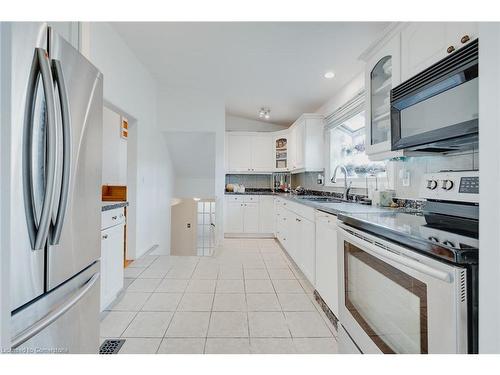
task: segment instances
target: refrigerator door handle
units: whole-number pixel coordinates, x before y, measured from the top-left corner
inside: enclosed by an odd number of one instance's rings
[[[49,59],[46,51],[41,48],[36,48],[33,62],[30,74],[29,83],[27,94],[27,103],[24,117],[25,127],[25,133],[23,143],[23,179],[25,208],[29,234],[33,250],[40,250],[44,248],[50,226],[51,212],[55,195],[56,153],[56,120],[55,97],[53,82]],[[36,92],[38,85],[38,79],[39,75],[41,76],[46,106],[47,126],[46,183],[39,223],[36,222],[33,198],[34,194],[33,181],[33,169],[32,162],[33,154],[32,150],[33,134],[33,122]]]
[[[76,292],[50,312],[32,325],[21,332],[12,339],[11,344],[11,348],[14,349],[18,347],[40,332],[67,312],[87,294],[100,277],[100,273],[97,272]]]
[[[63,225],[68,203],[71,166],[71,121],[68,96],[66,88],[60,60],[53,59],[52,64],[54,80],[58,88],[62,122],[63,152],[62,179],[59,207],[57,209],[57,215],[50,241],[50,245],[58,245],[60,240]]]

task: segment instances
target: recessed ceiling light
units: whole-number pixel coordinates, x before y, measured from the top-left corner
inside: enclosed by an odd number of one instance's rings
[[[329,71],[325,73],[324,76],[327,79],[331,79],[335,77],[335,73],[331,71]]]
[[[265,107],[262,107],[259,112],[259,118],[263,118],[267,120],[271,119],[270,118],[270,109]]]
[[[197,197],[194,197],[193,200],[196,201],[200,201],[201,199]]]

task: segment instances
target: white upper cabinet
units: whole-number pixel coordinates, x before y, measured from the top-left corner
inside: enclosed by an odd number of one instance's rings
[[[459,49],[478,37],[478,27],[477,23],[467,22],[421,22],[417,23],[410,23],[401,31],[402,72],[402,81],[405,81],[448,55]]]
[[[397,155],[391,152],[391,133],[390,110],[390,90],[401,82],[401,64],[400,35],[397,33],[377,50],[372,52],[366,61],[365,76],[365,87],[366,97],[365,102],[366,108],[365,112],[366,120],[366,152],[372,160],[379,160],[389,158]]]
[[[290,146],[289,150],[290,158],[290,170],[299,172],[302,171],[322,171],[324,167],[324,119],[322,115],[312,114],[304,114],[291,126],[290,133]]]
[[[229,133],[227,136],[227,164],[228,171],[239,172],[268,172],[273,170],[274,163],[273,146],[273,139],[268,135],[256,135],[245,133]]]
[[[251,152],[252,156],[252,165],[251,167],[253,171],[265,172],[273,170],[274,165],[273,140],[269,135],[259,135],[251,137],[251,142],[252,148]]]
[[[289,171],[293,172],[312,171],[322,171],[324,167],[324,119],[322,115],[314,114],[304,114],[287,130],[266,133],[230,132],[226,133],[226,171],[240,173],[269,173],[277,171]]]
[[[246,135],[229,134],[227,140],[228,150],[227,154],[229,170],[234,171],[251,171],[252,157],[252,152],[250,138]]]

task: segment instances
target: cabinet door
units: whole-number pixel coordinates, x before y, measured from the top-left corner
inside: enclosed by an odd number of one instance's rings
[[[252,137],[252,164],[251,169],[254,171],[266,172],[270,172],[274,170],[273,138],[267,135],[257,136]]]
[[[365,113],[366,119],[366,154],[371,155],[391,151],[391,134],[390,111],[390,90],[400,83],[400,36],[398,35],[392,39],[367,63],[367,67],[365,81],[367,85],[366,96],[366,109]]]
[[[244,208],[243,212],[244,220],[243,219],[244,225],[244,233],[259,233],[259,205],[258,201],[253,203],[244,203]]]
[[[295,146],[295,158],[294,169],[299,169],[304,168],[304,158],[305,138],[306,134],[305,133],[305,121],[297,125],[294,130],[295,130],[294,142]]]
[[[288,156],[287,154],[288,162],[288,166],[287,170],[293,171],[292,170],[296,169],[296,161],[297,147],[296,143],[297,133],[296,127],[293,127],[291,131],[290,132],[288,142]]]
[[[108,262],[109,252],[108,247],[109,241],[107,241],[108,237],[103,231],[101,234],[101,256],[100,265],[101,269],[100,274],[101,272],[100,279],[100,310],[101,312],[108,306],[110,302],[108,283],[108,274],[107,270],[109,261]]]
[[[227,202],[226,206],[225,215],[226,218],[225,223],[225,229],[226,233],[243,233],[244,226],[243,223],[243,212],[244,208],[242,202]]]
[[[123,267],[124,245],[124,227],[120,225],[108,229],[101,232],[101,311],[108,306],[112,302],[123,287]]]
[[[339,317],[338,306],[338,271],[337,248],[337,235],[336,224],[337,218],[331,214],[316,218],[316,250],[315,287],[323,299],[337,318]]]
[[[470,42],[478,38],[478,22],[452,22],[450,23],[446,23],[447,37],[447,41],[449,44],[454,46],[456,50],[464,46]]]
[[[107,250],[109,251],[108,264],[107,270],[108,270],[108,281],[109,292],[113,300],[123,287],[124,249],[124,225],[118,225],[107,230],[109,246]]]
[[[457,50],[478,37],[478,24],[474,22],[419,22],[411,24],[404,29],[401,34],[402,42],[402,80],[405,81],[443,58],[448,54]]]
[[[316,253],[315,242],[316,242],[315,223],[309,220],[303,218],[299,218],[300,236],[298,243],[298,253],[299,266],[311,284],[315,284]]]
[[[259,233],[274,233],[275,229],[275,226],[274,197],[270,196],[261,196],[259,204]]]
[[[252,146],[251,137],[247,135],[231,135],[231,133],[228,137],[228,160],[229,170],[234,171],[251,171],[252,166],[251,153]]]
[[[282,244],[288,254],[292,257],[292,253],[293,249],[292,250],[291,246],[293,242],[293,237],[292,216],[290,211],[283,209],[281,212],[281,221],[282,225],[280,231],[282,234]]]
[[[446,23],[440,22],[418,22],[411,24],[404,29],[401,34],[402,70],[402,80],[405,81],[446,56],[446,50],[450,42],[448,39]]]

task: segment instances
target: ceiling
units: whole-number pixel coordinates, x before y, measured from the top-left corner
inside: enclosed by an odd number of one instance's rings
[[[215,134],[208,132],[164,132],[165,138],[176,177],[187,178],[214,178],[215,168]]]
[[[358,57],[377,37],[388,24],[384,22],[271,22],[267,23],[249,22],[192,22],[123,22],[111,24],[162,86],[202,88],[225,95],[226,113],[255,120],[260,108],[265,105],[271,109],[271,123],[289,125],[303,113],[315,111],[339,89],[364,68]],[[324,79],[324,73],[330,70],[335,72],[335,77],[330,80]]]

